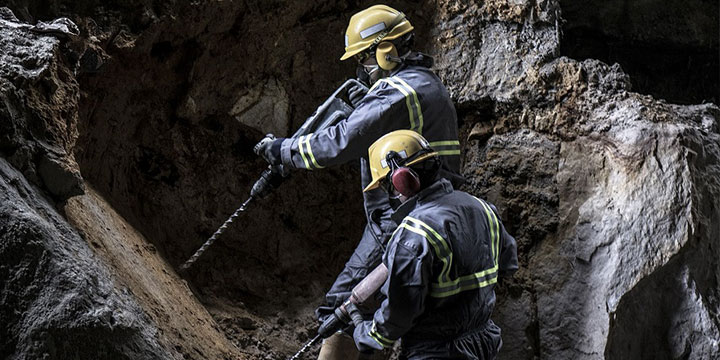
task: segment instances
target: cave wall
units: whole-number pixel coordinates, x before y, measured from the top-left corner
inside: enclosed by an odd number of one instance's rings
[[[503,358],[707,358],[718,353],[719,326],[717,221],[719,108],[713,104],[678,106],[640,93],[632,69],[619,60],[574,58],[566,46],[579,38],[572,33],[592,11],[556,0],[427,1],[390,3],[406,12],[419,31],[419,47],[436,56],[436,71],[446,84],[459,112],[466,190],[496,204],[508,229],[518,240],[521,269],[513,280],[501,285],[494,319],[503,329]],[[20,156],[15,154],[45,154],[35,144],[45,145],[43,129],[68,121],[59,135],[61,176],[45,176],[82,187],[83,178],[174,267],[183,262],[245,198],[264,164],[250,150],[266,131],[287,136],[344,78],[353,74],[353,65],[340,63],[342,32],[351,14],[371,3],[319,1],[289,4],[281,1],[260,2],[162,3],[131,1],[101,6],[93,2],[49,2],[42,9],[35,3],[16,1],[24,19],[69,15],[81,26],[81,42],[63,42],[66,53],[47,56],[68,62],[51,66],[47,81],[65,77],[69,81],[48,87],[16,80],[3,83],[6,107],[0,107],[0,139],[1,151],[22,174],[60,201],[81,191],[51,191],[36,170],[44,155]],[[282,188],[238,219],[185,277],[231,341],[254,356],[284,357],[312,335],[312,309],[357,242],[363,221],[358,174],[352,165],[316,173],[298,172]],[[19,120],[42,114],[43,106],[66,88],[73,110],[46,124],[19,127]],[[672,37],[703,52],[715,46],[703,19],[694,32],[703,36]],[[19,83],[30,93],[41,88],[41,102],[17,101]],[[653,40],[639,35],[629,39],[663,44],[665,33],[648,31]],[[670,77],[661,87],[681,93],[684,85]],[[637,20],[639,10],[662,2],[636,4],[627,16]],[[678,102],[696,102],[704,87]],[[149,323],[169,324],[160,316],[149,316]],[[130,272],[123,279],[147,287]],[[623,40],[630,33],[602,30]],[[63,114],[59,101],[48,114]],[[139,296],[140,308],[152,301]],[[15,116],[21,108],[28,116]]]
[[[0,296],[1,310],[1,330],[0,354],[4,358],[15,359],[62,358],[94,358],[107,357],[121,359],[181,358],[168,344],[161,344],[155,324],[149,320],[133,296],[123,291],[103,263],[99,262],[85,242],[56,210],[52,201],[46,198],[42,191],[28,183],[22,174],[3,158],[0,162],[0,200],[0,276],[3,280]]]
[[[503,286],[495,317],[504,330],[506,358],[706,358],[718,353],[718,269],[716,240],[716,182],[701,180],[717,160],[717,105],[678,106],[630,91],[632,80],[617,63],[610,65],[594,60],[575,60],[562,56],[563,3],[550,1],[440,2],[432,33],[435,53],[446,54],[437,68],[462,114],[468,141],[464,146],[466,176],[471,180],[465,189],[497,203],[504,221],[518,240],[521,268],[513,283]],[[657,293],[655,289],[672,290],[668,296]],[[653,332],[637,332],[646,324]]]
[[[87,44],[67,31],[74,24],[66,22],[34,26],[20,21],[6,8],[0,8],[0,124],[2,143],[0,150],[0,315],[0,356],[4,359],[121,359],[246,358],[228,340],[206,310],[169,265],[145,239],[116,213],[83,179],[74,156],[77,137],[79,86],[74,75]],[[66,28],[55,28],[62,23]]]

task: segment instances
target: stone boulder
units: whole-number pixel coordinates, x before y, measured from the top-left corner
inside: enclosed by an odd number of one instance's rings
[[[605,358],[708,359],[720,353],[719,287],[720,265],[718,196],[720,192],[720,139],[717,122],[720,111],[715,104],[680,106],[631,92],[631,81],[617,64],[611,66],[595,60],[579,61],[559,56],[561,37],[559,3],[552,1],[441,2],[435,30],[435,51],[440,54],[439,72],[462,111],[465,124],[465,175],[471,180],[465,189],[497,204],[508,230],[518,238],[521,268],[514,282],[503,285],[495,317],[504,331],[504,358],[599,359]]]

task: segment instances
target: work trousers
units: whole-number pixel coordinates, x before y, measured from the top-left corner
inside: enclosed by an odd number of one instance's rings
[[[412,339],[407,339],[403,340],[400,360],[460,359],[477,360],[495,360],[502,345],[500,328],[489,319],[484,327],[467,332],[449,341],[434,341],[430,340],[424,341],[415,341]]]

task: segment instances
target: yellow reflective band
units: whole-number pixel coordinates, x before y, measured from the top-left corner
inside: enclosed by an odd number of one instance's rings
[[[410,130],[414,130],[415,126],[413,106],[411,104],[410,95],[404,88],[390,80],[390,78],[386,78],[381,81],[384,81],[395,88],[399,91],[405,96],[406,104],[409,113],[410,125]]]
[[[443,268],[438,278],[439,283],[443,283],[449,280],[449,273],[452,265],[453,255],[445,239],[440,234],[425,223],[409,216],[405,217],[415,224],[419,225],[432,233],[434,237],[443,248],[439,248],[436,243],[427,233],[423,231],[425,238],[434,246],[437,255],[443,263]],[[417,229],[419,231],[423,230]]]
[[[463,291],[484,287],[488,285],[496,283],[498,266],[496,265],[491,268],[483,271],[463,276],[457,279],[441,284],[432,284],[432,289],[430,293],[430,297],[445,297],[457,294]]]
[[[312,133],[307,135],[305,145],[306,143],[306,149],[307,149],[310,156],[311,160],[315,167],[319,169],[324,167],[318,164],[315,158],[311,148],[310,141],[311,137],[313,134]]]
[[[442,151],[437,151],[437,154],[442,156],[443,155],[460,155],[462,151],[458,150],[440,150]]]
[[[418,224],[433,234],[438,243],[442,245],[442,249],[438,245],[425,231],[410,226],[405,222],[401,224],[402,227],[414,232],[425,237],[431,244],[437,255],[443,263],[443,268],[437,282],[431,284],[430,296],[438,298],[451,296],[461,292],[485,287],[496,283],[498,274],[499,230],[499,221],[490,207],[483,201],[476,198],[482,205],[487,217],[490,229],[491,253],[493,264],[491,268],[471,274],[462,276],[456,279],[449,280],[449,267],[452,266],[452,254],[446,241],[439,233],[420,220],[408,216],[406,219],[415,224]],[[447,251],[448,256],[443,256],[442,250]]]
[[[395,341],[388,340],[383,337],[379,333],[375,331],[371,331],[369,334],[374,340],[384,347],[389,347],[393,345]]]
[[[375,336],[375,333],[371,332],[369,332],[368,335],[377,343],[383,348],[385,347],[385,346],[382,341]]]
[[[374,340],[383,347],[388,347],[393,345],[395,341],[393,340],[388,339],[381,335],[377,330],[376,324],[374,320],[370,331],[368,334]]]
[[[310,165],[303,149],[303,136],[300,136],[299,141],[299,151],[306,167],[306,169],[307,169],[311,170]]]
[[[462,282],[474,279],[481,279],[486,277],[489,275],[493,275],[498,270],[498,266],[492,266],[494,267],[479,272],[463,276],[453,280],[444,283],[438,284],[432,284],[432,288],[442,288],[452,286],[456,286]]]
[[[445,146],[458,145],[459,147],[460,143],[459,140],[449,140],[445,141],[441,141],[429,142],[430,147],[441,146]]]
[[[443,278],[447,279],[447,278],[452,259],[442,255],[441,250],[436,242],[430,237],[428,233],[420,229],[411,226],[406,223],[402,223],[399,227],[407,229],[413,232],[426,238],[433,248],[436,255],[443,263],[443,267],[439,276],[437,280],[439,283],[443,283]]]
[[[464,291],[485,287],[489,285],[497,283],[497,275],[485,281],[479,282],[471,283],[465,286],[459,287],[452,290],[447,291],[443,292],[431,292],[429,295],[437,298],[446,297],[454,295]]]
[[[499,239],[499,224],[494,212],[484,201],[476,197],[473,197],[482,205],[485,210],[489,225],[491,234],[491,248],[494,262],[495,266],[498,266]]]
[[[378,81],[370,87],[368,93],[372,91],[382,82],[384,82],[384,79],[381,79]]]
[[[423,122],[423,116],[421,107],[416,91],[412,87],[399,77],[396,76],[392,78],[404,85],[406,89],[410,91],[413,96],[414,104],[417,112],[416,114],[419,120],[419,123],[417,131],[422,136]]]
[[[405,218],[408,222],[402,222],[398,228],[403,228],[422,236],[429,242],[438,258],[443,262],[443,266],[437,282],[431,283],[431,290],[429,296],[437,298],[446,297],[454,295],[464,291],[478,289],[497,283],[498,271],[499,235],[499,220],[490,207],[483,201],[475,197],[481,204],[486,214],[490,228],[491,256],[494,265],[490,268],[454,279],[449,279],[449,274],[452,261],[453,255],[446,240],[440,234],[425,223],[409,216]],[[410,225],[418,225],[424,229],[418,228]]]
[[[495,245],[495,265],[498,266],[499,262],[499,247],[500,239],[501,233],[500,235],[499,221],[496,214],[491,209],[491,212],[493,219],[495,223],[496,234]]]

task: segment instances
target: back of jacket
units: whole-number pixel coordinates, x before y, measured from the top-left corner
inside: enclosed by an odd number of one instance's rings
[[[394,130],[405,129],[415,130],[426,138],[432,147],[439,152],[443,159],[443,168],[442,175],[458,185],[463,181],[460,175],[460,145],[458,139],[457,116],[451,100],[445,88],[438,77],[429,69],[423,66],[405,65],[388,77],[381,79],[375,84],[348,118],[329,128],[297,138],[284,141],[281,146],[282,162],[295,168],[316,169],[344,163],[361,158],[361,184],[363,188],[370,183],[371,177],[367,161],[367,151],[370,145],[382,136]],[[388,226],[390,208],[387,198],[380,189],[365,192],[365,206],[369,221]]]
[[[455,191],[450,183],[443,179],[418,194],[414,203],[407,203],[400,207],[393,217],[401,220],[397,229],[393,234],[384,261],[388,267],[389,276],[381,291],[388,297],[375,314],[372,324],[368,326],[366,337],[368,345],[377,349],[388,346],[402,336],[404,348],[421,347],[425,343],[439,343],[448,342],[467,332],[483,328],[490,318],[495,302],[494,287],[499,276],[507,276],[517,270],[516,242],[505,230],[492,205],[465,192]]]

